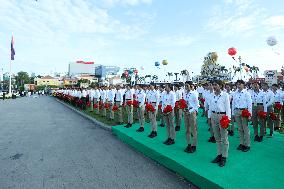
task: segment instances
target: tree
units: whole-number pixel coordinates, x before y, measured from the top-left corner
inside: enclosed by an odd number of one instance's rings
[[[18,88],[23,88],[24,84],[29,84],[30,82],[30,78],[27,72],[21,71],[19,72],[18,73],[16,77],[15,76],[16,82],[16,86],[17,84]]]
[[[169,81],[171,81],[171,76],[172,78],[173,74],[172,72],[168,72],[167,75],[169,77]]]
[[[81,85],[81,83],[88,83],[89,85],[90,81],[87,79],[79,79],[77,83],[77,87],[80,87]]]

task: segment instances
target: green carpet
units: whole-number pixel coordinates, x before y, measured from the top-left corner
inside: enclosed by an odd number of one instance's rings
[[[234,137],[229,136],[230,148],[226,166],[221,168],[216,164],[209,162],[216,157],[216,144],[207,142],[210,135],[208,129],[205,118],[198,117],[198,144],[197,151],[193,154],[188,154],[183,151],[186,146],[185,134],[184,129],[184,125],[181,126],[181,131],[177,132],[176,141],[174,145],[169,146],[162,144],[166,139],[166,128],[158,127],[158,137],[151,139],[147,136],[150,132],[150,124],[145,124],[145,130],[142,134],[135,131],[139,128],[138,124],[133,125],[133,127],[128,129],[121,126],[116,126],[112,127],[112,132],[121,140],[130,145],[147,156],[155,160],[161,164],[179,174],[200,188],[206,188],[210,189],[217,188],[227,188],[238,189],[243,188],[247,189],[276,188],[284,188],[284,135],[275,132],[273,138],[269,138],[265,137],[263,142],[253,142],[253,132],[251,128],[251,150],[247,153],[236,150],[239,143],[239,139],[236,129]]]

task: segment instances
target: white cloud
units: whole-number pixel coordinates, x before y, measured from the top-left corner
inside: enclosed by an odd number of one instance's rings
[[[284,16],[272,16],[263,21],[263,24],[270,27],[283,28],[284,28]]]
[[[141,4],[151,4],[152,2],[152,0],[102,0],[102,2],[109,6],[113,6],[119,4],[126,5],[135,6]]]
[[[175,46],[187,46],[193,43],[193,42],[197,39],[192,36],[183,34],[178,34],[180,35],[166,36],[159,37],[153,41],[160,46],[166,47]]]

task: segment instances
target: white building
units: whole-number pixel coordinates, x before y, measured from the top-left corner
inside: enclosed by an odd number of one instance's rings
[[[277,83],[277,70],[265,70],[264,73],[265,78],[265,82],[268,83],[269,87],[270,86],[273,84]]]
[[[97,65],[93,62],[77,61],[75,62],[70,62],[69,64],[68,71],[68,75],[71,76],[77,75],[80,74],[93,74],[91,75],[95,74],[95,69]]]

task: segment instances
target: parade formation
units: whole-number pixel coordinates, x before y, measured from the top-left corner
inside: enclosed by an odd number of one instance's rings
[[[148,84],[130,85],[104,86],[86,89],[60,89],[54,92],[53,95],[83,110],[87,110],[91,112],[114,121],[119,125],[124,124],[123,119],[123,113],[127,114],[127,122],[124,128],[130,128],[136,119],[138,119],[139,127],[136,132],[144,132],[145,118],[149,118],[151,127],[151,133],[147,136],[153,139],[158,135],[157,126],[163,127],[166,126],[167,137],[164,142],[165,145],[174,145],[176,140],[176,132],[180,132],[180,128],[182,120],[184,121],[186,142],[184,152],[189,153],[195,153],[198,149],[198,126],[197,124],[198,114],[207,118],[209,136],[208,142],[216,143],[217,149],[217,156],[212,159],[212,163],[216,163],[221,167],[225,166],[228,156],[230,136],[238,135],[239,139],[239,145],[235,149],[242,152],[246,152],[250,151],[251,145],[250,137],[252,134],[255,142],[265,142],[265,140],[273,140],[273,133],[276,131],[283,131],[281,124],[283,117],[284,86],[274,84],[270,87],[265,83],[253,82],[255,83],[246,83],[242,80],[238,80],[234,83],[225,83],[220,80],[213,80],[202,84],[195,84],[190,81],[184,83],[172,84],[167,83],[163,84],[158,84],[152,83]],[[254,134],[250,133],[249,125],[253,125]],[[267,134],[268,138],[263,139]],[[268,128],[268,132],[266,134],[266,128]],[[234,131],[237,127],[237,133]]]

